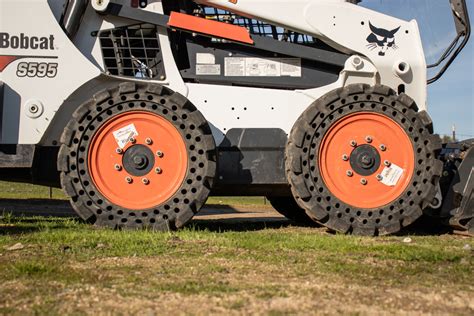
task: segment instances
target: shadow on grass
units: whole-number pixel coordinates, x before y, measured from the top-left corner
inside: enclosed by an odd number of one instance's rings
[[[76,229],[77,225],[71,225],[71,221],[77,224],[85,222],[77,217],[67,201],[61,200],[50,200],[28,199],[22,200],[0,199],[0,217],[3,211],[4,215],[0,221],[0,235],[17,235],[37,232],[46,229]],[[254,231],[269,229],[277,229],[292,226],[307,227],[280,217],[272,216],[271,212],[262,210],[257,207],[235,207],[228,205],[206,205],[185,228],[191,228],[197,230],[205,230],[215,232],[233,231],[237,232]],[[452,229],[444,225],[437,219],[424,216],[395,235],[400,236],[433,236],[451,233]],[[325,228],[310,227],[319,231]]]
[[[296,225],[288,220],[284,219],[277,221],[266,221],[266,218],[252,218],[252,220],[244,220],[240,221],[234,220],[197,220],[191,222],[185,226],[196,230],[208,231],[213,232],[223,232],[230,231],[235,232],[256,231],[268,229],[278,229]]]
[[[436,236],[453,233],[453,229],[450,227],[443,224],[440,219],[435,218],[424,215],[421,217],[408,227],[403,228],[400,232],[395,235],[399,236]]]

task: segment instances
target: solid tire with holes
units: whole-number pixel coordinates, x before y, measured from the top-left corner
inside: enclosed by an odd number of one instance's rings
[[[58,169],[61,173],[61,184],[64,191],[70,198],[72,206],[82,219],[99,226],[118,228],[148,228],[156,230],[167,230],[179,228],[189,222],[205,202],[211,190],[216,170],[215,145],[209,125],[202,115],[185,97],[160,85],[128,82],[96,93],[91,99],[78,107],[63,133],[58,158]],[[144,205],[146,208],[129,208],[119,204],[112,198],[114,183],[105,183],[109,186],[102,190],[92,171],[95,160],[89,157],[93,154],[94,143],[104,129],[118,118],[134,117],[145,117],[145,124],[156,122],[165,127],[164,131],[178,136],[175,141],[182,144],[183,153],[177,152],[181,160],[182,177],[173,176],[174,168],[169,168],[162,173],[177,182],[175,187],[170,187],[168,193],[161,197],[162,201],[156,205],[140,204],[141,194],[131,195],[126,197],[118,196],[115,200],[127,199],[125,205]],[[149,191],[153,186],[138,176],[133,184],[153,201],[153,192]],[[156,174],[149,170],[151,180],[157,179],[162,170],[156,169]],[[158,138],[153,140],[158,147],[167,141]],[[108,142],[114,142],[114,138],[110,133],[105,135]],[[125,168],[117,167],[115,172],[125,174]],[[160,159],[156,154],[152,160],[158,164]],[[105,176],[115,171],[106,169]],[[118,183],[121,188],[128,184]],[[113,157],[115,153],[104,155]],[[105,157],[98,154],[99,159]],[[151,141],[147,139],[149,146]]]
[[[316,222],[311,219],[306,213],[305,210],[300,207],[292,196],[269,196],[267,198],[270,203],[275,210],[279,213],[295,223],[300,225],[307,226],[315,226]]]
[[[419,111],[414,101],[405,94],[397,95],[395,91],[385,86],[372,86],[361,84],[355,84],[330,92],[314,102],[299,118],[292,129],[286,149],[286,171],[292,192],[298,204],[316,221],[332,230],[348,234],[363,235],[385,235],[395,233],[412,223],[422,215],[422,211],[429,206],[436,194],[436,187],[442,171],[442,162],[436,159],[441,143],[439,137],[433,134],[432,122],[426,111]],[[322,171],[326,165],[332,170],[334,164],[352,163],[347,157],[337,158],[330,162],[320,162],[324,148],[347,148],[347,144],[333,144],[326,140],[327,135],[333,134],[338,122],[358,115],[369,117],[377,117],[401,130],[410,144],[406,149],[413,152],[413,170],[407,170],[406,188],[397,196],[390,197],[391,201],[368,207],[355,206],[340,199],[341,194],[336,195],[328,189],[329,177],[323,178]],[[353,200],[364,206],[365,201],[358,202],[357,197],[364,188],[362,184],[353,186],[353,192],[347,191],[347,200]],[[332,175],[334,182],[349,181],[350,171],[347,175],[342,173]],[[371,184],[379,190],[381,185],[374,180],[371,174]],[[398,152],[391,152],[394,156],[405,154]],[[392,190],[391,187],[385,186],[386,190]],[[352,140],[352,147],[356,147]],[[395,142],[394,147],[400,145]],[[382,164],[379,171],[384,168]]]

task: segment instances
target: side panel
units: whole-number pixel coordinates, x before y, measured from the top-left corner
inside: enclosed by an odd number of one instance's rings
[[[2,144],[35,144],[39,142],[48,126],[58,109],[66,98],[82,84],[99,75],[99,69],[92,64],[80,53],[63,32],[51,10],[46,0],[30,0],[26,1],[2,0],[1,5],[2,17],[0,35],[0,57],[12,59],[0,72],[0,79],[5,85],[5,100],[2,124]]]

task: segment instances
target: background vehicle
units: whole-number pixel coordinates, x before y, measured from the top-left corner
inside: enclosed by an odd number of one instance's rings
[[[450,0],[458,35],[437,63],[427,66],[416,21],[408,22],[358,6],[359,1],[315,0],[276,2],[268,0],[207,0],[185,1],[31,0],[22,2],[2,0],[2,18],[0,62],[0,113],[1,117],[0,178],[61,186],[82,218],[98,225],[114,227],[151,227],[155,229],[179,228],[186,224],[205,202],[209,194],[230,195],[265,195],[285,216],[302,221],[311,220],[340,232],[364,235],[383,235],[393,233],[412,223],[425,212],[456,222],[456,229],[472,230],[473,195],[472,146],[462,147],[457,155],[439,155],[442,147],[427,110],[427,84],[435,81],[443,74],[465,45],[470,35],[470,25],[465,0]],[[441,66],[434,78],[427,79],[427,67]]]

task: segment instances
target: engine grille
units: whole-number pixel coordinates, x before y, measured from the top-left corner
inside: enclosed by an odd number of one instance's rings
[[[109,74],[118,76],[131,77],[141,79],[162,79],[165,75],[157,29],[156,25],[146,24],[138,24],[129,26],[99,31],[98,35],[103,57],[105,71]]]

